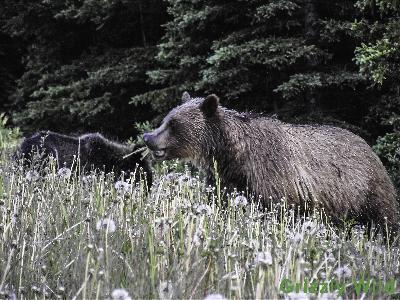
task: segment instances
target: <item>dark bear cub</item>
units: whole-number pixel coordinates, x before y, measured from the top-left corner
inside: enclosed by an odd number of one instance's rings
[[[146,174],[147,178],[147,185],[151,187],[152,179],[152,174],[147,160],[141,159],[141,153],[134,152],[140,147],[132,147],[108,140],[99,133],[91,133],[76,137],[61,134],[49,131],[41,131],[25,139],[20,146],[19,152],[23,157],[25,164],[30,163],[34,154],[42,155],[43,161],[47,157],[51,155],[56,159],[58,167],[71,167],[75,158],[75,165],[78,157],[80,160],[81,168],[89,172],[91,168],[103,170],[107,173],[113,171],[118,177],[122,171],[128,174],[136,169],[141,167]]]
[[[227,109],[219,105],[219,98],[215,95],[210,95],[205,98],[192,98],[185,92],[183,96],[184,103],[171,111],[164,119],[160,127],[152,132],[144,134],[144,141],[156,159],[161,160],[178,158],[187,160],[204,169],[212,175],[215,161],[221,184],[229,189],[248,190],[255,196],[260,196],[265,207],[269,207],[272,201],[277,202],[284,197],[290,205],[294,205],[300,209],[305,208],[310,211],[316,208],[322,209],[335,223],[340,224],[345,220],[352,220],[364,224],[376,224],[398,229],[399,217],[395,189],[383,165],[377,156],[363,139],[344,129],[329,126],[301,125],[288,124],[275,119],[248,115]]]

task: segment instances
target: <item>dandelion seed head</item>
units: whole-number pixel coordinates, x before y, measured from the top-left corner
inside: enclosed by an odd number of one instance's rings
[[[196,246],[200,246],[202,242],[204,239],[204,235],[201,229],[198,229],[195,233],[193,237],[192,243]]]
[[[233,201],[232,205],[235,207],[244,207],[248,204],[248,200],[245,196],[241,195],[237,196],[233,199]]]
[[[108,231],[106,232],[112,233],[116,231],[116,225],[114,221],[112,219],[108,218],[103,218],[105,219],[100,219],[96,224],[96,228],[98,231],[103,230]]]
[[[269,251],[265,251],[263,252],[259,252],[255,254],[255,257],[254,262],[256,266],[265,266],[272,265],[272,261],[273,262],[271,253]]]
[[[170,281],[164,281],[166,282],[161,282],[159,286],[159,298],[162,300],[172,299],[174,294],[172,282]]]
[[[351,270],[348,265],[345,266],[337,268],[334,272],[334,274],[336,274],[338,278],[347,278],[351,277],[352,273]]]
[[[8,292],[5,298],[7,300],[17,300],[17,297],[15,293],[13,292]]]
[[[39,178],[40,177],[38,172],[34,170],[31,170],[26,173],[25,177],[27,181],[32,182],[37,181]]]
[[[200,204],[196,206],[195,210],[197,214],[199,214],[212,215],[213,211],[212,207],[206,204]]]
[[[296,293],[292,292],[293,293],[288,293],[286,297],[285,298],[285,299],[290,300],[309,300],[310,298],[309,294],[301,292],[300,293]]]
[[[119,192],[127,193],[128,192],[131,190],[132,185],[124,181],[117,181],[115,184],[115,189]]]
[[[205,189],[206,193],[212,193],[215,189],[215,187],[214,187],[210,185]]]
[[[119,289],[114,289],[111,294],[111,296],[112,300],[132,300],[132,299],[129,295],[128,291],[122,288],[117,288]]]
[[[192,185],[194,183],[195,179],[190,176],[186,174],[179,176],[178,179],[178,183],[181,185],[185,184],[185,183],[189,185]]]
[[[317,230],[317,224],[315,222],[311,221],[307,221],[303,223],[303,231],[307,233],[312,234]]]
[[[85,185],[92,183],[95,178],[95,176],[93,175],[86,175],[82,177],[82,180],[83,184],[87,184]]]
[[[318,298],[318,300],[341,300],[342,298],[343,297],[338,297],[338,293],[336,292],[332,292],[334,293],[325,293],[321,294]]]
[[[66,167],[63,167],[59,169],[57,173],[58,176],[63,179],[68,179],[71,175],[72,174],[71,169],[70,169]]]
[[[223,295],[219,294],[211,294],[207,296],[202,300],[226,300],[226,299]]]
[[[302,234],[297,232],[292,238],[292,240],[294,243],[298,243],[303,240],[304,236]]]

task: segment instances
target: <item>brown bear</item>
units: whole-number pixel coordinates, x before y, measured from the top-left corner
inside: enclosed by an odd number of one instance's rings
[[[296,125],[285,123],[276,119],[240,113],[220,106],[217,95],[210,95],[205,98],[191,98],[186,91],[183,96],[184,103],[171,111],[164,119],[160,127],[149,133],[144,134],[144,140],[147,146],[152,152],[155,159],[162,160],[179,158],[189,161],[212,174],[215,160],[221,184],[229,189],[236,188],[240,190],[248,189],[254,196],[261,196],[265,207],[272,201],[279,201],[284,197],[288,202],[298,207],[321,208],[330,216],[332,221],[340,223],[344,220],[353,220],[359,223],[384,225],[386,219],[389,227],[396,228],[399,218],[395,189],[382,163],[366,142],[358,136],[346,130],[330,126],[317,125]]]
[[[52,155],[56,160],[59,167],[71,167],[75,158],[80,158],[81,167],[86,170],[93,168],[102,170],[108,173],[112,171],[118,176],[123,171],[128,174],[135,171],[137,167],[141,167],[146,174],[147,178],[147,185],[150,186],[152,182],[152,173],[148,161],[141,159],[141,153],[133,153],[139,147],[133,147],[121,144],[107,139],[99,133],[90,133],[75,137],[61,134],[49,131],[41,131],[23,140],[18,150],[19,156],[23,156],[26,165],[30,163],[36,151],[45,157]]]

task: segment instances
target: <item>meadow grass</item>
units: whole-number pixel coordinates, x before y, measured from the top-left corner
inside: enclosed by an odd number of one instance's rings
[[[349,237],[346,231],[330,226],[318,212],[304,219],[292,207],[288,207],[283,199],[266,211],[259,209],[257,202],[237,193],[227,195],[217,181],[215,186],[205,186],[201,178],[175,165],[162,165],[158,170],[151,191],[147,195],[144,181],[134,183],[133,177],[140,176],[138,172],[116,182],[112,176],[97,172],[87,175],[80,175],[75,171],[57,169],[54,161],[50,161],[42,172],[32,169],[28,171],[13,163],[10,157],[16,140],[0,132],[0,298],[37,299],[51,298],[70,299],[123,299],[148,298],[173,299],[274,298],[306,299],[311,298],[336,299],[381,297],[388,298],[398,295],[399,260],[398,240],[390,243],[378,234],[369,239],[361,227],[353,227]],[[362,277],[365,281],[364,286],[357,285]],[[325,281],[331,284],[323,290]],[[305,284],[307,293],[303,293]]]

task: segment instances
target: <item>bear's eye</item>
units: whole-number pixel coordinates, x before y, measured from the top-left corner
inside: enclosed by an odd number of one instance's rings
[[[169,121],[168,125],[172,130],[176,130],[177,129],[179,124],[178,123],[176,120],[173,119]]]

